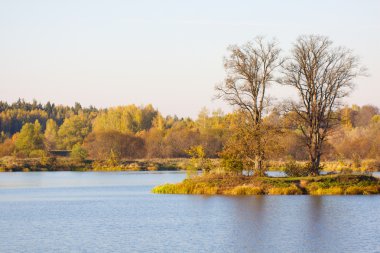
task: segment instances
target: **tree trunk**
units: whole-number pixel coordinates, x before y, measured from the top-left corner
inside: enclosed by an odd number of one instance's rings
[[[321,155],[319,151],[318,150],[312,155],[310,155],[310,173],[312,176],[316,176],[319,175],[320,171],[320,159]]]
[[[261,156],[259,155],[258,154],[255,158],[255,165],[254,174],[255,176],[259,176],[260,177],[265,176],[265,172],[263,166],[263,160]]]

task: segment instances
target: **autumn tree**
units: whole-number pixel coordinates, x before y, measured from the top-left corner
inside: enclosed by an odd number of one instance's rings
[[[74,160],[78,162],[84,162],[88,155],[87,149],[86,151],[81,145],[77,143],[77,144],[74,145],[70,154],[70,157]]]
[[[9,138],[8,138],[1,142],[0,145],[0,157],[7,156],[13,155],[12,154],[15,148],[15,145],[13,140]]]
[[[330,130],[336,117],[334,113],[338,109],[340,99],[348,95],[353,87],[353,80],[363,72],[359,69],[358,60],[349,49],[341,47],[333,47],[333,42],[326,37],[312,35],[299,37],[293,47],[291,57],[284,66],[282,83],[295,88],[299,97],[299,102],[293,102],[290,106],[292,111],[296,112],[300,122],[299,127],[304,138],[305,143],[308,148],[308,154],[310,162],[310,173],[314,175],[319,175],[321,157],[323,153],[323,147]]]
[[[52,150],[56,148],[56,144],[58,135],[58,127],[56,123],[53,119],[49,119],[46,123],[46,128],[44,133],[45,141],[45,145],[48,150]]]
[[[207,157],[217,157],[217,154],[222,150],[227,130],[227,126],[225,125],[223,112],[219,109],[210,113],[207,108],[203,107],[198,115],[196,122],[197,126],[200,131],[200,144],[204,149],[205,153]]]
[[[223,161],[222,162],[227,170],[235,172],[241,172],[246,171],[250,175],[258,174],[257,170],[255,167],[257,151],[260,148],[263,156],[262,159],[267,159],[271,156],[274,157],[274,154],[278,154],[281,147],[278,140],[282,132],[268,117],[262,118],[263,121],[261,127],[252,132],[252,127],[248,115],[241,111],[236,111],[232,116],[230,120],[230,135],[225,144],[223,151],[219,153]],[[263,176],[264,171],[258,175]],[[256,140],[260,138],[260,143]],[[261,147],[258,146],[259,143]]]
[[[190,157],[190,164],[188,169],[189,170],[187,171],[195,175],[198,170],[202,170],[204,173],[208,173],[211,169],[211,162],[207,157],[206,159],[206,154],[203,147],[200,145],[196,146],[193,146],[189,148],[186,152]]]
[[[363,105],[365,106],[358,107],[358,111],[357,112],[354,116],[353,120],[353,124],[355,127],[362,126],[366,126],[370,124],[372,117],[379,114],[379,110],[377,107],[370,105]]]
[[[244,149],[252,153],[245,153],[246,159],[250,163],[254,165],[255,175],[264,175],[264,167],[263,162],[265,158],[265,151],[263,139],[263,135],[266,134],[263,127],[263,118],[265,111],[269,104],[269,98],[267,92],[268,88],[274,81],[274,71],[281,65],[282,61],[280,58],[280,50],[277,46],[276,41],[266,41],[262,38],[258,37],[256,39],[241,46],[232,45],[228,48],[229,56],[225,58],[224,65],[227,75],[224,82],[216,86],[217,98],[223,99],[233,106],[237,107],[242,113],[246,114],[247,126],[245,133],[249,135],[243,138],[254,138],[244,143],[248,145],[254,144],[254,149],[248,147]]]
[[[57,144],[58,148],[63,149],[71,150],[75,144],[82,144],[85,137],[90,133],[91,129],[91,125],[89,119],[83,114],[79,115],[73,115],[70,117],[65,119],[63,123],[60,127],[58,131],[58,142]]]
[[[165,142],[166,130],[166,121],[162,116],[162,115],[158,113],[155,117],[152,122],[152,126],[149,130],[144,133],[145,146],[146,150],[146,157],[151,158],[161,158],[168,157],[167,146]]]
[[[142,138],[135,136],[131,134],[122,133],[117,131],[100,131],[98,132],[93,132],[88,135],[84,142],[84,148],[87,150],[90,157],[99,160],[105,160],[109,158],[111,154],[116,155],[120,158],[142,158],[145,154],[144,142]]]
[[[150,105],[143,107],[139,107],[135,105],[131,105],[127,106],[122,106],[111,108],[107,110],[101,112],[96,118],[93,125],[95,131],[118,131],[124,133],[136,133],[143,130],[148,130],[152,126],[152,122],[156,115],[157,115],[157,111]]]
[[[24,124],[20,132],[17,136],[17,138],[15,141],[15,146],[16,152],[20,155],[24,156],[28,156],[33,152],[40,151],[44,149],[43,136],[40,123],[36,120],[34,124],[30,123],[28,123]]]
[[[188,157],[186,150],[190,149],[190,147],[194,146],[199,145],[201,141],[201,137],[199,129],[197,129],[194,122],[189,119],[183,121],[179,121],[173,124],[173,125],[167,132],[164,139],[166,147],[166,150],[168,157]]]

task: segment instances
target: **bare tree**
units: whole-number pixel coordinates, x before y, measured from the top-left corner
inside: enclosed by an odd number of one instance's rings
[[[254,154],[246,154],[246,157],[250,159],[255,168],[255,174],[260,175],[264,175],[264,170],[263,161],[265,157],[264,151],[263,132],[263,117],[264,111],[270,103],[267,94],[267,88],[274,80],[273,74],[276,68],[282,64],[280,57],[280,50],[277,46],[277,42],[274,40],[267,42],[261,37],[257,37],[252,41],[241,46],[233,45],[228,48],[230,55],[224,59],[224,65],[227,75],[224,82],[216,86],[217,97],[225,100],[231,105],[236,107],[247,115],[249,130],[253,132],[249,135],[254,137],[255,148],[250,150],[254,150]]]
[[[334,112],[339,106],[340,99],[348,95],[353,87],[353,81],[358,75],[363,74],[364,69],[359,68],[358,58],[352,55],[352,51],[342,47],[332,47],[333,42],[326,37],[322,36],[308,35],[310,36],[300,36],[294,45],[292,52],[292,56],[284,65],[283,71],[284,75],[282,83],[294,87],[299,95],[299,103],[292,103],[290,108],[298,114],[300,122],[300,128],[307,146],[310,163],[310,172],[313,176],[319,174],[320,166],[320,160],[323,153],[323,145],[330,130],[335,116]]]

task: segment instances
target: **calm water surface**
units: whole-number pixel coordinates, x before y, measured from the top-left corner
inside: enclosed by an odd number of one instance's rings
[[[170,195],[155,195],[150,193],[151,188],[158,184],[181,181],[186,175],[182,172],[109,172],[105,173],[89,172],[37,172],[35,173],[0,173],[0,252],[380,252],[380,196],[269,196],[245,197]]]

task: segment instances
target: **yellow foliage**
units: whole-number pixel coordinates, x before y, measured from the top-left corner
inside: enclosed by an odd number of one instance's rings
[[[277,187],[271,188],[268,190],[268,194],[271,195],[301,195],[303,194],[302,190],[297,187],[297,186],[293,184],[294,185],[292,185],[288,187]]]
[[[364,187],[354,186],[350,186],[352,187],[348,187],[345,192],[346,195],[361,195],[378,194],[379,192],[379,187],[377,186],[368,186]]]
[[[342,188],[340,187],[338,187],[334,186],[336,187],[322,188],[315,188],[310,190],[309,193],[311,195],[342,195],[344,192]]]
[[[222,193],[229,195],[261,195],[265,193],[261,187],[249,186],[243,185],[241,186],[237,186],[231,189],[225,191]]]

